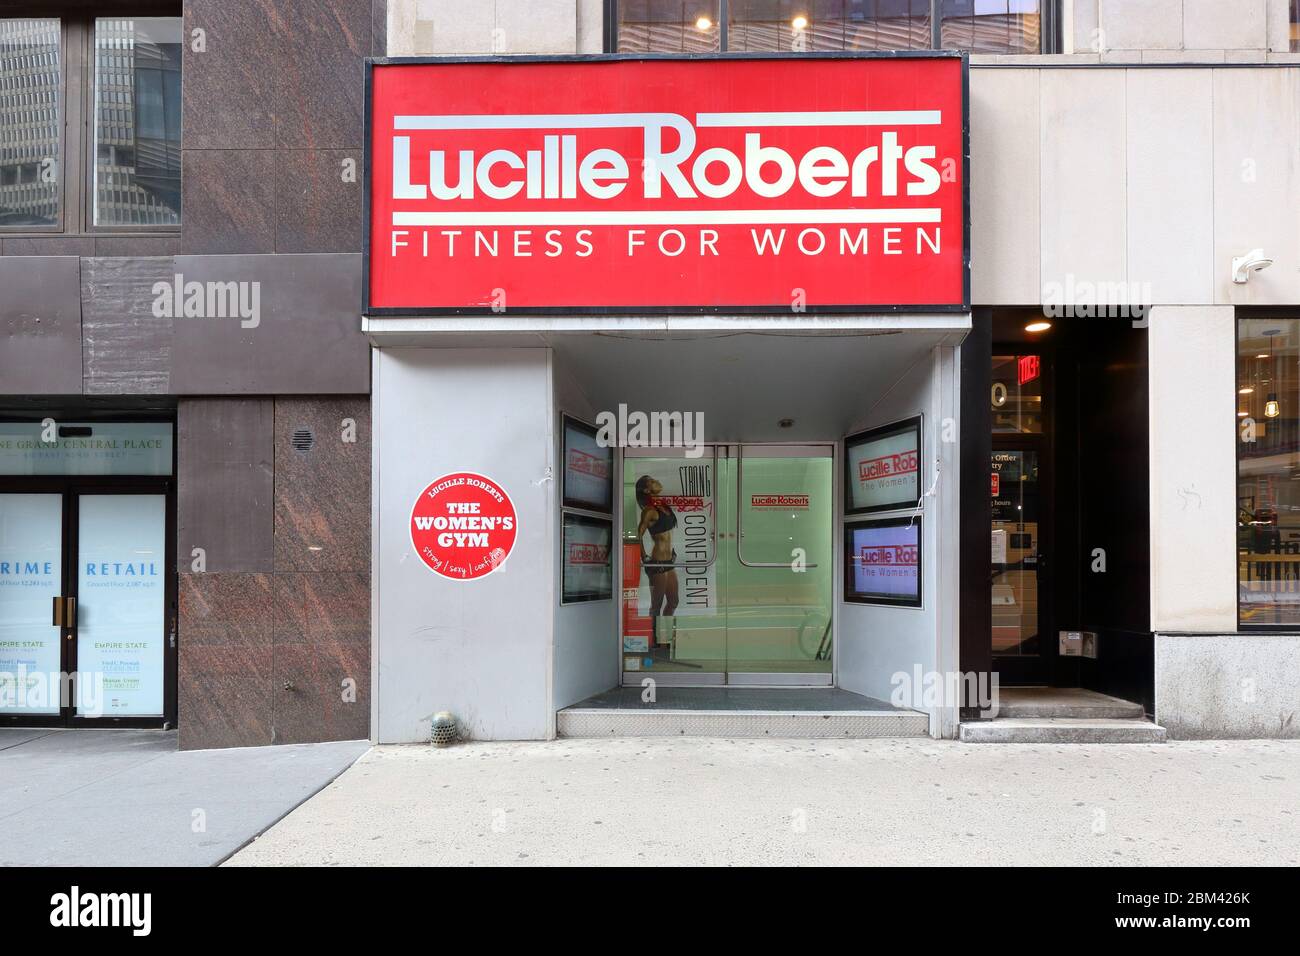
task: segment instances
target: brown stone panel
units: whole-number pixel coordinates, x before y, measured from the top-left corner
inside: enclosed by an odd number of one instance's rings
[[[383,57],[387,55],[387,11],[388,5],[387,0],[372,0],[371,53],[373,57]]]
[[[276,250],[283,253],[356,252],[362,248],[363,153],[360,147],[350,149],[326,150],[285,150],[277,154],[276,177]]]
[[[9,256],[90,256],[95,254],[94,239],[86,237],[31,236],[7,235],[0,239],[0,253]]]
[[[368,572],[277,572],[274,576],[275,612],[273,634],[276,643],[350,643],[370,647],[370,586]]]
[[[270,150],[225,149],[203,150],[185,149],[182,154],[182,199],[184,214],[182,250],[186,254],[273,253],[275,245],[275,206],[274,189],[277,154]]]
[[[82,341],[80,287],[80,260],[74,257],[0,258],[0,394],[27,396],[45,394],[79,394],[82,390]]]
[[[259,574],[225,573],[179,574],[178,681],[180,747],[184,750],[272,744],[272,631],[273,597],[270,576]]]
[[[370,651],[368,643],[326,641],[275,643],[273,653],[273,700],[274,742],[280,744],[334,740],[366,739],[369,735],[370,697]],[[345,700],[345,693],[349,693],[355,700]]]
[[[192,399],[178,403],[178,571],[193,571],[193,548],[203,548],[207,573],[271,571],[273,564],[273,408],[270,399]]]
[[[241,284],[250,301],[255,291],[260,308],[256,322],[229,317],[177,320],[175,333],[173,383],[176,394],[207,395],[275,395],[368,394],[370,382],[370,350],[360,322],[361,256],[357,253],[177,256],[174,264],[187,282]]]
[[[276,4],[236,2],[228,0],[186,0],[184,14],[184,42],[182,48],[183,148],[188,149],[272,149],[275,139],[274,102],[282,70],[284,24],[273,30]],[[202,29],[205,50],[196,52],[193,30]],[[184,212],[188,228],[190,214],[188,194]]]
[[[280,56],[285,60],[280,81],[275,92],[276,144],[279,149],[359,148],[363,139],[363,61],[371,49],[371,0],[282,0],[277,5],[284,30]]]
[[[98,236],[94,238],[94,255],[103,257],[143,256],[150,257],[169,257],[179,254],[181,250],[180,233],[170,235],[146,236]]]
[[[277,399],[275,403],[275,566],[276,571],[348,571],[368,574],[370,563],[370,408],[368,399]],[[344,420],[355,421],[355,442],[343,441]],[[301,442],[310,436],[310,448],[295,447],[295,434]]]

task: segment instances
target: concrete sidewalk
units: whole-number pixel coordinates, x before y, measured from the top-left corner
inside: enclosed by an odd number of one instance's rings
[[[179,752],[175,732],[144,730],[25,730],[0,728],[0,824],[6,837],[0,843],[0,865],[177,866],[216,864],[333,779],[369,748],[367,741]]]
[[[839,864],[1296,865],[1300,860],[1300,741],[1178,742],[1155,745],[971,745],[925,739],[781,741],[646,738],[467,744],[441,751],[418,745],[375,748],[333,783],[231,859],[227,865]]]

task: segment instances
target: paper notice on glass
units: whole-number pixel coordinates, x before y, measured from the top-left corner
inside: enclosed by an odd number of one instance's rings
[[[991,560],[994,565],[1007,564],[1007,535],[1004,529],[994,529],[992,532],[992,541]]]

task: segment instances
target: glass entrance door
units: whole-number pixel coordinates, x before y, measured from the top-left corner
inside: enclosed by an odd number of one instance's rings
[[[653,675],[664,684],[739,685],[829,685],[832,681],[832,583],[833,459],[830,445],[717,445],[694,459],[662,449],[626,451],[624,465],[622,656],[625,684]]]
[[[64,594],[64,496],[60,494],[0,493],[0,715],[35,717],[58,717],[62,711],[60,689],[64,650],[61,629],[53,623],[52,610],[55,599]]]
[[[168,568],[168,511],[166,493],[66,491],[58,493],[0,492],[0,718],[12,723],[69,724],[128,721],[141,725],[158,724],[174,714],[174,655],[167,610],[171,602]]]

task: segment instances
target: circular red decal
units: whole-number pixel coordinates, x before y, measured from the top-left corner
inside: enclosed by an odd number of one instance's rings
[[[413,545],[421,558],[432,570],[445,577],[458,580],[467,580],[482,577],[497,569],[507,558],[516,541],[517,521],[515,509],[508,495],[491,479],[475,473],[455,473],[441,477],[429,485],[419,496],[412,511],[410,529]]]

